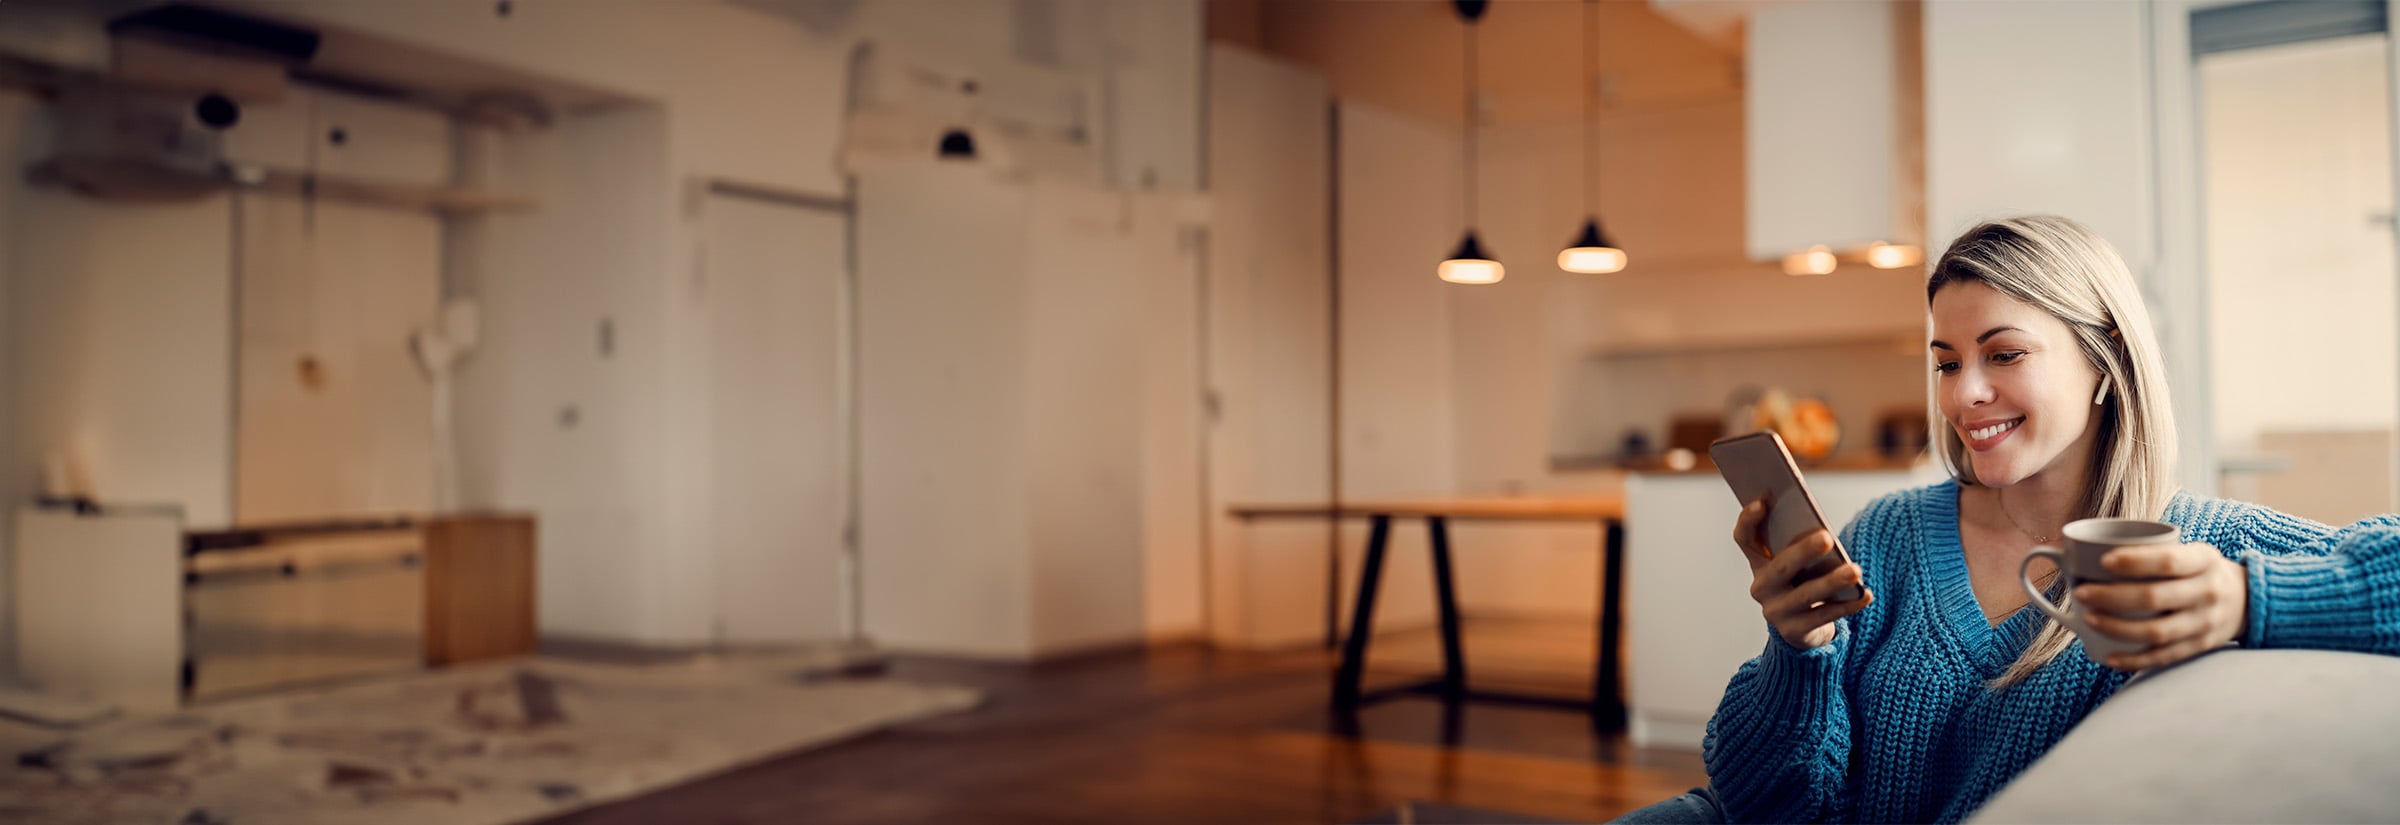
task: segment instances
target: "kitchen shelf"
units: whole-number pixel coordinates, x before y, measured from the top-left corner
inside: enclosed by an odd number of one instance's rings
[[[186,200],[234,188],[298,197],[313,197],[380,207],[454,215],[531,210],[537,204],[529,198],[463,187],[397,183],[256,166],[222,166],[214,172],[194,171],[142,160],[63,157],[35,163],[27,168],[26,179],[33,184],[63,187],[96,198],[139,201]]]
[[[1914,350],[1924,347],[1924,330],[1920,325],[1902,328],[1853,330],[1818,333],[1686,341],[1639,342],[1599,346],[1588,351],[1586,357],[1596,359],[1673,355],[1711,354],[1888,344],[1896,347]]]
[[[428,186],[382,182],[277,169],[264,169],[262,178],[244,185],[254,190],[297,197],[316,197],[362,204],[450,215],[524,211],[532,209],[536,203],[529,198],[455,186]]]

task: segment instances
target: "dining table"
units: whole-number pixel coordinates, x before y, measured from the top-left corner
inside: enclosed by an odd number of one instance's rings
[[[1571,708],[1589,714],[1595,729],[1621,730],[1625,719],[1620,658],[1622,614],[1622,565],[1625,512],[1624,496],[1613,494],[1570,495],[1465,495],[1432,497],[1237,504],[1229,508],[1230,515],[1243,522],[1284,519],[1367,520],[1366,545],[1349,624],[1334,677],[1330,704],[1338,716],[1353,717],[1367,704],[1403,695],[1437,695],[1450,705],[1474,701]],[[1470,686],[1461,636],[1450,528],[1454,522],[1536,523],[1541,522],[1588,522],[1598,526],[1601,576],[1597,586],[1597,647],[1591,696],[1582,698],[1476,689]],[[1422,519],[1428,532],[1443,668],[1441,676],[1370,691],[1362,690],[1366,653],[1374,635],[1376,603],[1394,521]],[[1328,583],[1328,640],[1337,636],[1338,566]]]

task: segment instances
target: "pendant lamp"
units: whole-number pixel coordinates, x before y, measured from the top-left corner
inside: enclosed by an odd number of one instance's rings
[[[1558,266],[1570,273],[1605,274],[1621,271],[1628,264],[1628,255],[1608,240],[1600,225],[1597,214],[1598,171],[1597,132],[1598,108],[1600,95],[1596,45],[1598,0],[1585,0],[1584,50],[1586,91],[1585,102],[1585,159],[1587,219],[1579,233],[1558,256]]]
[[[1464,23],[1464,130],[1465,233],[1457,248],[1438,267],[1437,274],[1444,281],[1463,284],[1488,284],[1500,281],[1505,275],[1504,266],[1482,247],[1475,229],[1477,207],[1476,78],[1476,46],[1475,25],[1487,9],[1487,0],[1454,0],[1455,9]]]

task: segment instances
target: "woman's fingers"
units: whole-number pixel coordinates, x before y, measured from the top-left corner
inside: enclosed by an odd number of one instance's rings
[[[1778,616],[1787,617],[1802,615],[1821,603],[1833,601],[1838,593],[1861,582],[1863,573],[1856,564],[1845,564],[1802,583],[1776,598],[1767,608],[1771,618]]]
[[[1824,557],[1832,545],[1821,529],[1804,536],[1779,552],[1770,560],[1755,566],[1753,582],[1750,593],[1753,599],[1765,607],[1797,586],[1801,572]]]
[[[1820,562],[1832,550],[1833,542],[1828,532],[1820,528],[1801,535],[1786,547],[1778,549],[1773,559],[1769,562],[1768,571],[1778,574],[1786,581],[1793,581],[1801,578],[1804,572]]]
[[[2181,578],[2144,581],[2114,582],[2092,582],[2079,585],[2073,590],[2073,597],[2098,611],[2121,615],[2133,615],[2184,610],[2213,603],[2216,594],[2213,583],[2204,576],[2193,575]]]
[[[2095,610],[2087,615],[2086,620],[2097,632],[2153,648],[2204,635],[2209,629],[2209,619],[2199,610],[2182,610],[2157,617],[2146,619],[2125,619]]]
[[[1797,631],[1801,635],[1864,609],[1874,601],[1874,594],[1870,591],[1863,593],[1861,598],[1842,602],[1826,602],[1805,610],[1778,625],[1779,629],[1787,627]]]
[[[1733,532],[1734,543],[1742,550],[1751,567],[1755,571],[1773,557],[1774,553],[1764,546],[1763,526],[1769,503],[1765,496],[1757,500],[1744,505],[1739,514]]]
[[[2086,618],[2096,631],[2149,647],[2146,651],[2110,656],[2108,666],[2129,671],[2169,665],[2205,653],[2238,637],[2248,604],[2246,571],[2242,564],[2218,556],[2206,545],[2184,545],[2203,562],[2199,570],[2179,578],[2152,581],[2085,585],[2076,588],[2075,597],[2091,606]],[[2164,610],[2164,614],[2136,619],[2122,614]]]
[[[2195,636],[2169,645],[2131,654],[2115,654],[2108,657],[2107,666],[2125,672],[2131,672],[2174,664],[2193,657],[2212,649],[2217,646]]]
[[[2102,567],[2114,575],[2130,578],[2177,578],[2193,576],[2208,570],[2215,562],[2223,560],[2222,554],[2211,545],[2203,543],[2174,545],[2142,545],[2120,546],[2102,556]]]

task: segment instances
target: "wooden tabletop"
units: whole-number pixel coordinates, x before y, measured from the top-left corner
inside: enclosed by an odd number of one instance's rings
[[[1237,519],[1288,518],[1333,518],[1382,516],[1405,517],[1436,516],[1462,520],[1564,520],[1585,521],[1624,518],[1624,501],[1620,494],[1564,496],[1467,496],[1232,505],[1228,511]]]

